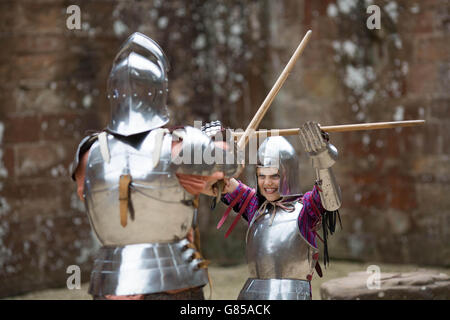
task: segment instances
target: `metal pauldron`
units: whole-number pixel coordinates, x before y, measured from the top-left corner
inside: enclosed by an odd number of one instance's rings
[[[72,162],[69,167],[69,173],[73,180],[75,180],[75,172],[78,167],[82,154],[88,150],[95,140],[94,137],[98,136],[96,135],[98,134],[92,134],[83,138],[79,144],[75,153],[75,156]]]
[[[198,175],[210,175],[215,172],[221,171],[224,172],[226,177],[232,177],[240,170],[241,164],[238,164],[237,157],[237,153],[217,147],[213,140],[200,130],[196,128],[188,126],[181,130],[173,131],[174,138],[178,137],[182,139],[182,152],[171,161],[175,168],[174,171],[178,173]]]

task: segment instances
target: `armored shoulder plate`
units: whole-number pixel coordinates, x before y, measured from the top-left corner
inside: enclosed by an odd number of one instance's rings
[[[236,160],[237,154],[231,150],[227,151],[220,148],[215,145],[214,141],[199,129],[188,126],[183,129],[175,130],[174,135],[182,140],[182,150],[178,156],[173,161],[176,172],[185,174],[204,175],[210,175],[215,172],[219,171],[223,171],[227,177],[231,177],[237,173],[241,167]]]
[[[71,176],[74,181],[75,179],[74,174],[79,164],[81,157],[92,145],[96,140],[99,133],[95,133],[88,136],[84,137],[78,146],[75,155],[74,159],[71,164],[69,168],[69,171]]]

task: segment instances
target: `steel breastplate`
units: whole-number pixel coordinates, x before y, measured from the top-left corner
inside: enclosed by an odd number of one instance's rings
[[[310,245],[300,234],[298,224],[298,217],[303,206],[301,202],[295,202],[295,209],[291,212],[286,211],[280,207],[276,207],[276,213],[272,225],[271,222],[272,207],[268,208],[263,215],[251,223],[248,231],[246,252],[250,275],[251,278],[264,279],[294,279],[307,280],[307,276],[312,274],[315,262],[311,256],[318,250]]]
[[[101,243],[105,246],[120,246],[141,243],[157,243],[172,242],[185,237],[192,224],[193,212],[192,200],[193,196],[185,192],[179,184],[175,175],[171,170],[171,148],[172,138],[170,134],[166,134],[163,138],[158,165],[152,169],[155,144],[155,131],[150,131],[139,143],[127,137],[121,138],[108,134],[107,138],[110,157],[109,163],[102,156],[99,140],[91,146],[86,169],[85,188],[85,203],[91,225]],[[122,174],[130,174],[132,181],[129,188],[129,213],[127,225],[123,228],[120,222],[119,195],[119,179]]]

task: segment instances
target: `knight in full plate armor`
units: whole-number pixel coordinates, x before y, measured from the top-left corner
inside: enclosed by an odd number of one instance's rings
[[[227,155],[226,146],[217,144],[201,130],[189,126],[172,129],[165,127],[169,120],[166,104],[168,92],[168,60],[158,44],[143,34],[134,33],[123,44],[114,60],[107,84],[107,95],[111,105],[111,118],[106,130],[85,137],[79,145],[71,169],[72,178],[77,182],[79,196],[84,200],[91,226],[102,246],[95,260],[90,283],[89,293],[96,299],[203,299],[202,287],[208,282],[207,263],[199,252],[199,244],[193,241],[191,232],[195,222],[198,193],[209,180],[234,176],[241,167],[236,164],[224,164],[199,161],[196,157],[208,151]]]
[[[243,300],[309,300],[312,296],[310,283],[315,269],[321,277],[322,272],[318,263],[319,253],[316,239],[318,230],[322,225],[324,241],[324,262],[328,263],[327,233],[334,233],[338,211],[341,204],[341,194],[331,168],[337,158],[337,149],[328,142],[328,138],[316,123],[308,122],[300,128],[300,138],[316,172],[316,182],[313,190],[302,195],[299,183],[298,159],[294,149],[284,137],[276,136],[267,138],[258,149],[257,184],[256,188],[252,188],[235,179],[225,179],[226,184],[222,201],[229,206],[219,223],[218,228],[223,224],[232,208],[239,213],[226,234],[228,236],[240,216],[248,221],[248,229],[246,239],[246,253],[250,276],[241,290],[238,299]]]

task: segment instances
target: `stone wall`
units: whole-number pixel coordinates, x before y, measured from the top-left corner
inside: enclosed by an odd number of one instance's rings
[[[304,1],[304,7],[298,8],[297,1],[288,2],[276,9],[276,17],[272,18],[287,35],[274,37],[273,41],[281,41],[280,46],[285,49],[276,57],[285,62],[301,32],[291,30],[304,30],[311,28],[314,34],[298,69],[285,86],[275,107],[292,111],[276,113],[274,121],[275,126],[294,127],[306,120],[315,120],[325,125],[415,119],[426,119],[426,125],[422,127],[331,134],[331,138],[340,151],[340,160],[334,167],[344,196],[341,212],[344,229],[337,232],[330,244],[330,251],[333,258],[446,266],[450,264],[449,230],[450,224],[450,203],[447,195],[450,190],[449,134],[450,32],[449,1]],[[381,30],[370,30],[365,26],[368,15],[365,10],[369,4],[378,4],[381,10]],[[302,177],[305,190],[311,187],[313,177],[306,158],[302,155]]]
[[[88,279],[94,253],[98,245],[91,233],[83,205],[76,196],[75,187],[68,177],[68,168],[77,145],[87,130],[104,128],[108,120],[109,109],[105,95],[106,79],[114,56],[120,44],[135,30],[153,37],[162,47],[170,60],[169,84],[172,124],[193,124],[194,120],[206,121],[219,119],[231,127],[244,129],[309,27],[313,30],[313,37],[261,125],[264,129],[297,127],[306,120],[316,120],[323,124],[331,124],[423,118],[428,121],[424,128],[333,134],[332,139],[342,154],[335,169],[345,197],[341,212],[344,229],[334,236],[330,250],[333,258],[449,265],[449,162],[448,131],[444,126],[449,124],[449,24],[448,1],[372,1],[381,6],[381,30],[367,30],[366,25],[365,1],[216,1],[135,1],[113,0],[79,1],[47,0],[0,1],[0,38],[2,42],[0,70],[0,171],[0,297],[46,287],[65,285],[68,265],[80,265],[84,281]],[[211,214],[208,209],[209,201],[203,201],[200,220],[206,257],[225,265],[243,261],[245,223],[240,224],[227,240],[214,227],[223,211],[223,206]],[[306,192],[312,185],[313,174],[297,140],[290,139],[297,148],[302,162],[301,183]],[[66,8],[73,4],[79,5],[81,12],[81,30],[68,30]],[[252,176],[249,168],[244,176]]]
[[[68,169],[77,146],[87,130],[97,130],[106,126],[109,116],[109,108],[105,94],[106,81],[112,62],[120,44],[134,31],[139,31],[152,37],[163,47],[171,62],[169,103],[172,116],[172,124],[193,124],[194,120],[206,121],[220,119],[234,127],[243,125],[255,111],[254,102],[262,100],[265,89],[261,69],[268,47],[264,40],[267,10],[265,2],[250,1],[244,5],[237,1],[222,2],[218,1],[99,1],[22,0],[0,2],[0,26],[2,45],[0,71],[3,80],[0,87],[0,296],[8,296],[35,289],[64,285],[68,275],[65,271],[69,265],[80,265],[83,282],[88,280],[94,254],[98,244],[91,232],[83,204],[76,196],[74,183],[70,180]],[[77,4],[81,10],[81,30],[69,30],[66,25],[68,5]],[[204,219],[201,224],[207,226],[210,220]]]

